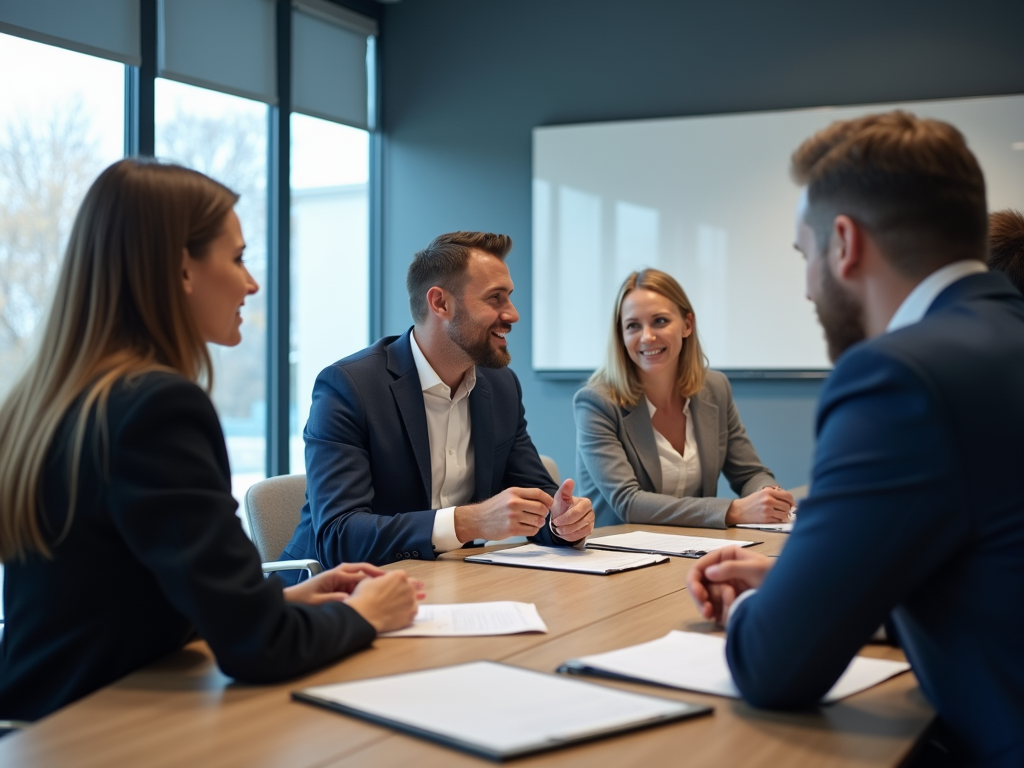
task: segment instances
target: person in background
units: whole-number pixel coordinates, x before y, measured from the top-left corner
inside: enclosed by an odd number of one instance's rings
[[[803,190],[796,218],[796,247],[806,258],[806,289],[817,310],[835,366],[821,393],[817,422],[817,443],[809,494],[783,553],[777,560],[732,547],[705,556],[692,569],[687,585],[705,617],[727,624],[727,657],[737,687],[748,702],[761,708],[815,707],[879,625],[890,615],[923,691],[938,713],[939,723],[931,741],[943,742],[949,752],[920,757],[919,765],[1024,766],[1024,614],[1006,601],[1024,590],[1024,441],[1024,298],[1003,274],[988,271],[985,180],[961,133],[949,124],[896,111],[832,124],[804,142],[792,156],[792,172]]]
[[[988,264],[991,269],[1003,272],[1020,291],[1024,294],[1024,217],[1019,210],[1005,209],[989,214],[989,242],[990,248]]]
[[[329,566],[350,558],[381,564],[404,559],[434,559],[437,555],[477,541],[526,535],[541,545],[581,546],[595,523],[590,500],[573,495],[574,482],[568,478],[558,488],[544,467],[528,433],[519,380],[507,366],[510,360],[506,337],[520,317],[510,298],[514,287],[505,260],[513,245],[509,236],[478,232],[455,232],[439,236],[415,256],[406,276],[414,327],[400,336],[385,337],[366,349],[329,366],[317,376],[306,430],[307,503],[282,559],[316,559]]]
[[[244,682],[267,683],[294,677],[371,644],[377,633],[408,625],[416,614],[418,584],[399,571],[386,573],[368,564],[342,565],[289,590],[263,577],[260,559],[235,513],[226,448],[216,412],[200,379],[213,386],[208,343],[232,346],[240,342],[240,306],[258,288],[243,263],[244,244],[231,190],[193,170],[149,160],[127,159],[108,167],[89,188],[75,220],[38,351],[0,408],[0,558],[4,563],[5,628],[0,643],[0,718],[31,722],[183,646],[196,632],[208,642],[223,672]]]
[[[773,475],[760,461],[739,417],[726,376],[709,369],[699,341],[694,311],[684,291],[673,277],[655,268],[631,273],[621,286],[615,302],[605,364],[573,398],[577,435],[577,470],[581,492],[592,498],[599,525],[638,523],[726,528],[737,523],[770,523],[787,521],[795,504],[792,494],[779,488]],[[723,472],[740,499],[716,498],[719,475]]]

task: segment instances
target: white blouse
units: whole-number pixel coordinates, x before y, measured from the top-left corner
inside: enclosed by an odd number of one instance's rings
[[[683,414],[686,418],[684,452],[681,456],[667,438],[652,426],[654,432],[662,473],[662,493],[678,498],[702,496],[701,464],[696,445],[694,429],[689,406],[689,397],[683,407]],[[648,399],[647,404],[652,421],[657,410]]]

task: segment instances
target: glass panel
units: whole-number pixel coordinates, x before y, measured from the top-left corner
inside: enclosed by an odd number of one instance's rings
[[[308,416],[313,385],[318,372],[333,362],[361,349],[369,343],[369,132],[300,114],[291,115],[291,338],[290,466],[293,473],[305,472],[302,432]]]
[[[4,395],[17,376],[38,325],[45,311],[74,217],[85,191],[102,169],[124,155],[124,65],[7,35],[0,36],[0,90],[0,398]]]
[[[7,35],[0,34],[0,109],[0,399],[7,393],[27,359],[37,329],[47,307],[75,213],[88,187],[102,169],[123,156],[125,71],[124,65]],[[3,620],[2,596],[3,570],[0,565],[0,632]]]
[[[159,78],[156,82],[156,156],[199,170],[230,187],[241,196],[236,208],[246,243],[245,262],[261,289],[255,296],[248,297],[243,308],[242,342],[236,347],[209,346],[214,362],[213,400],[222,421],[231,466],[233,493],[240,503],[248,486],[265,477],[266,435],[266,373],[267,319],[265,281],[267,264],[266,240],[268,108],[265,104]]]

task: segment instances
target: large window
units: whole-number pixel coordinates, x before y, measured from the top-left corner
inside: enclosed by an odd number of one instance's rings
[[[219,413],[228,448],[234,494],[240,501],[248,487],[265,476],[266,441],[267,259],[267,109],[265,104],[160,78],[156,82],[156,155],[202,172],[233,189],[241,196],[236,208],[246,243],[245,260],[249,270],[261,288],[258,293],[247,298],[243,308],[242,343],[235,347],[210,346],[214,367],[213,399]]]
[[[369,208],[368,189],[369,167],[369,132],[301,114],[291,115],[291,228],[290,463],[292,473],[305,471],[302,431],[308,416],[315,377],[325,366],[366,346],[369,340]]]
[[[29,354],[38,325],[48,307],[50,295],[75,214],[85,192],[100,170],[124,155],[124,122],[125,66],[117,63],[0,33],[0,277],[0,398],[9,389]]]

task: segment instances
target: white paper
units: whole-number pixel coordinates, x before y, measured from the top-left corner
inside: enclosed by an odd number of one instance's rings
[[[533,544],[528,544],[523,546],[475,555],[465,558],[466,562],[470,562],[517,566],[566,571],[602,574],[631,569],[668,561],[665,557],[655,555],[563,547],[546,547]]]
[[[693,710],[693,705],[620,690],[490,662],[480,661],[430,670],[310,688],[303,693],[468,744],[503,752],[526,749],[547,742],[563,741],[634,723],[648,722]]]
[[[740,694],[733,681],[726,658],[724,637],[673,630],[660,639],[606,653],[583,657],[576,661],[594,669],[682,689],[740,699]],[[830,703],[872,687],[895,675],[911,669],[909,663],[855,656],[844,673],[823,699],[823,703]]]
[[[621,549],[677,555],[705,553],[729,546],[748,546],[758,543],[753,541],[744,541],[647,532],[642,530],[629,533],[617,534],[588,539],[587,547],[610,547]]]
[[[790,533],[793,530],[793,522],[786,523],[759,523],[737,524],[734,527],[741,528]]]
[[[412,625],[402,629],[382,634],[381,637],[422,637],[502,635],[529,632],[547,632],[546,625],[539,615],[535,604],[507,601],[439,605],[421,604]]]

